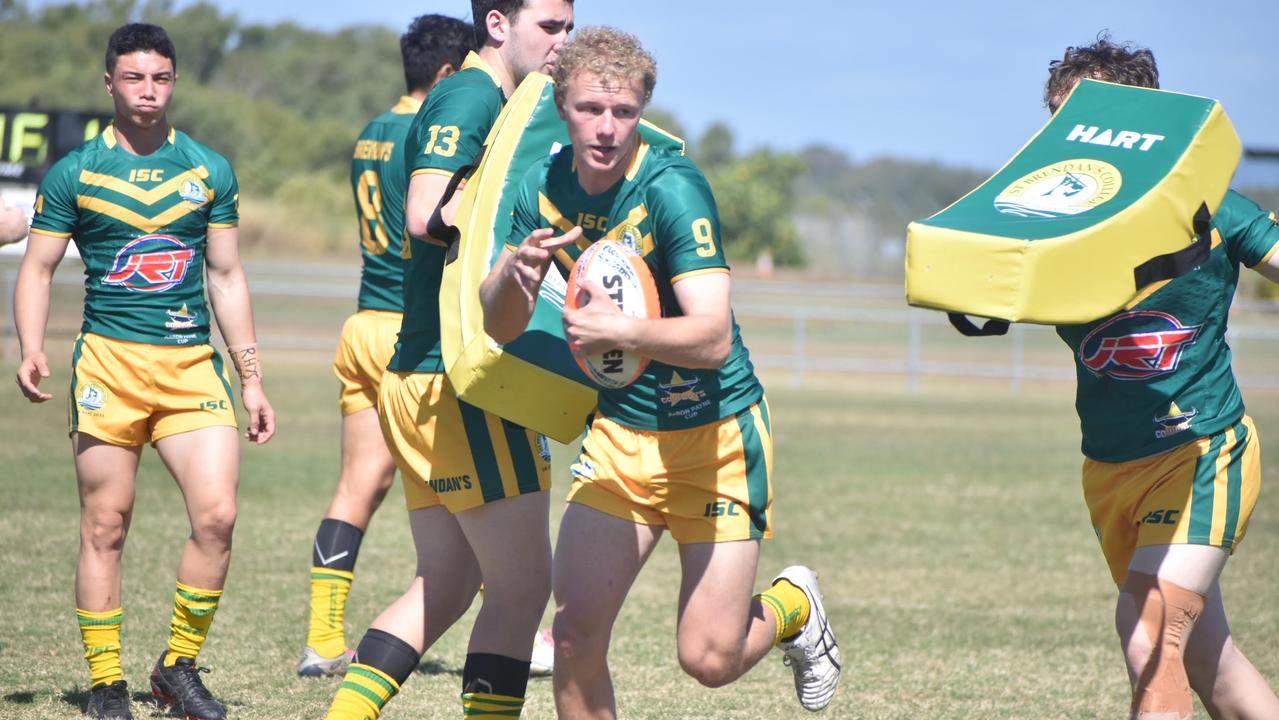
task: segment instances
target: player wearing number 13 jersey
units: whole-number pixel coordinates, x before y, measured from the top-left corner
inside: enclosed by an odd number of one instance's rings
[[[467,718],[517,717],[523,705],[535,634],[549,594],[550,554],[548,523],[549,448],[540,436],[457,399],[441,366],[439,296],[446,248],[427,236],[426,226],[453,173],[478,161],[484,142],[506,99],[530,72],[549,69],[573,24],[572,0],[473,0],[474,38],[479,49],[467,56],[460,69],[432,90],[410,128],[404,154],[409,183],[405,204],[406,256],[403,321],[395,351],[379,391],[379,414],[386,443],[401,474],[419,563],[417,574],[405,593],[378,616],[357,647],[357,661],[351,665],[326,717],[330,720],[374,719],[416,668],[422,652],[464,613],[484,580],[483,604],[473,626],[462,672],[462,711]],[[442,220],[453,221],[452,206],[445,206]]]

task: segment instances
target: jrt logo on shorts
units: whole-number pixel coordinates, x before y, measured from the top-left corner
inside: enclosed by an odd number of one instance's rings
[[[1139,311],[1117,315],[1096,328],[1086,336],[1079,349],[1080,362],[1099,377],[1104,375],[1119,380],[1143,380],[1175,372],[1186,347],[1194,343],[1202,326],[1183,326],[1177,318],[1165,313],[1153,311]]]
[[[194,251],[172,236],[156,234],[141,237],[129,243],[118,251],[112,268],[102,279],[103,285],[119,285],[136,292],[163,292],[182,283],[186,277],[188,269],[194,257]]]

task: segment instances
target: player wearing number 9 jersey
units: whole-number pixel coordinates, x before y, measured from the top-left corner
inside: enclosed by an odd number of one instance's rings
[[[840,652],[825,615],[814,572],[799,565],[783,570],[765,593],[752,597],[762,539],[771,536],[772,446],[769,411],[730,308],[730,278],[719,236],[719,219],[709,184],[699,169],[679,152],[651,148],[637,130],[656,81],[656,63],[633,35],[611,28],[586,28],[566,44],[555,73],[555,100],[573,143],[527,172],[514,207],[514,222],[507,246],[480,289],[487,333],[499,342],[511,342],[524,330],[552,261],[565,271],[583,250],[599,239],[618,240],[642,254],[657,283],[662,318],[624,316],[603,287],[588,281],[579,286],[592,296],[584,307],[564,309],[564,334],[573,349],[587,355],[618,348],[651,359],[644,373],[629,387],[599,391],[599,411],[587,429],[558,535],[553,576],[556,616],[555,696],[559,717],[616,717],[607,657],[613,626],[628,592],[664,530],[678,542],[681,564],[677,637],[680,666],[701,683],[715,688],[737,680],[775,647],[782,647],[803,706],[818,711],[831,702],[839,679]]]
[[[340,406],[343,417],[341,470],[337,490],[312,544],[309,634],[297,672],[303,677],[342,674],[351,660],[344,639],[344,611],[363,534],[394,480],[395,464],[383,441],[376,410],[378,391],[401,324],[403,304],[401,243],[404,230],[404,204],[407,182],[404,158],[409,126],[433,86],[458,68],[473,42],[470,24],[437,14],[417,17],[399,40],[407,92],[390,111],[372,119],[356,140],[351,163],[351,178],[363,265],[357,311],[345,322],[333,366],[340,383]]]

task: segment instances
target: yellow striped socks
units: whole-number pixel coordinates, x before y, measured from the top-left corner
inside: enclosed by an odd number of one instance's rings
[[[324,720],[376,720],[387,702],[398,693],[400,686],[391,676],[369,665],[353,663],[348,670]]]
[[[488,693],[472,692],[462,694],[463,716],[469,720],[491,720],[520,717],[525,700],[521,697],[517,697]]]
[[[77,608],[77,614],[80,631],[85,650],[84,657],[88,661],[92,686],[108,683],[124,679],[120,660],[121,640],[122,608],[100,612],[93,612]]]
[[[340,656],[346,649],[344,634],[344,614],[346,601],[353,581],[354,572],[323,567],[313,566],[311,570],[311,587],[310,620],[306,644],[322,656],[331,658]]]
[[[165,667],[172,666],[179,657],[196,658],[206,638],[223,591],[197,588],[185,585],[179,581],[176,585],[174,612],[171,621],[168,649],[164,662]]]
[[[774,646],[800,632],[808,620],[810,604],[804,592],[783,578],[776,583],[765,592],[755,596],[761,602],[762,606],[773,613],[776,619]]]

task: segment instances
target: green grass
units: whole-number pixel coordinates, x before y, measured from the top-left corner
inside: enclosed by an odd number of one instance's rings
[[[803,561],[818,569],[845,658],[844,682],[827,718],[1113,718],[1125,715],[1128,686],[1110,620],[1114,593],[1080,497],[1077,425],[1067,384],[1035,381],[1013,397],[1006,381],[923,379],[913,394],[902,379],[807,374],[798,386],[788,371],[765,375],[777,432],[775,540],[764,543],[759,586],[784,565]],[[338,456],[337,386],[328,366],[329,352],[267,351],[267,389],[280,414],[280,433],[266,448],[245,447],[236,544],[226,595],[201,660],[213,669],[206,681],[240,719],[319,718],[336,689],[337,681],[298,681],[293,672],[305,634],[310,540],[334,488]],[[67,359],[76,322],[75,288],[59,288],[51,328],[54,402],[32,407],[9,385],[0,398],[0,719],[79,718],[88,682],[71,599],[79,515],[65,423]],[[675,655],[674,632],[678,568],[675,544],[666,539],[645,569],[618,621],[611,657],[621,714],[629,718],[802,718],[788,673],[775,654],[727,689],[705,690],[681,673]],[[137,508],[125,558],[123,664],[134,691],[145,692],[147,674],[165,640],[178,552],[188,530],[179,493],[149,449],[138,478]],[[1264,491],[1245,542],[1222,580],[1237,639],[1268,679],[1279,681],[1279,598],[1270,568],[1279,552],[1279,495]],[[415,563],[398,489],[375,519],[361,553],[348,613],[348,642],[354,643],[372,618],[403,589]],[[460,673],[473,610],[434,647],[384,718],[458,718]],[[261,333],[335,337],[346,307],[328,301],[258,300]],[[1245,391],[1262,434],[1264,484],[1279,481],[1279,392]],[[554,717],[549,680],[533,680],[525,718]],[[556,451],[556,499],[564,497],[566,448]],[[886,331],[868,350],[882,352],[901,341]],[[826,337],[822,343],[847,347],[867,337]],[[160,717],[153,707],[134,703],[138,718]],[[13,377],[13,354],[0,361],[0,375]],[[785,347],[785,331],[778,327],[776,345]]]

